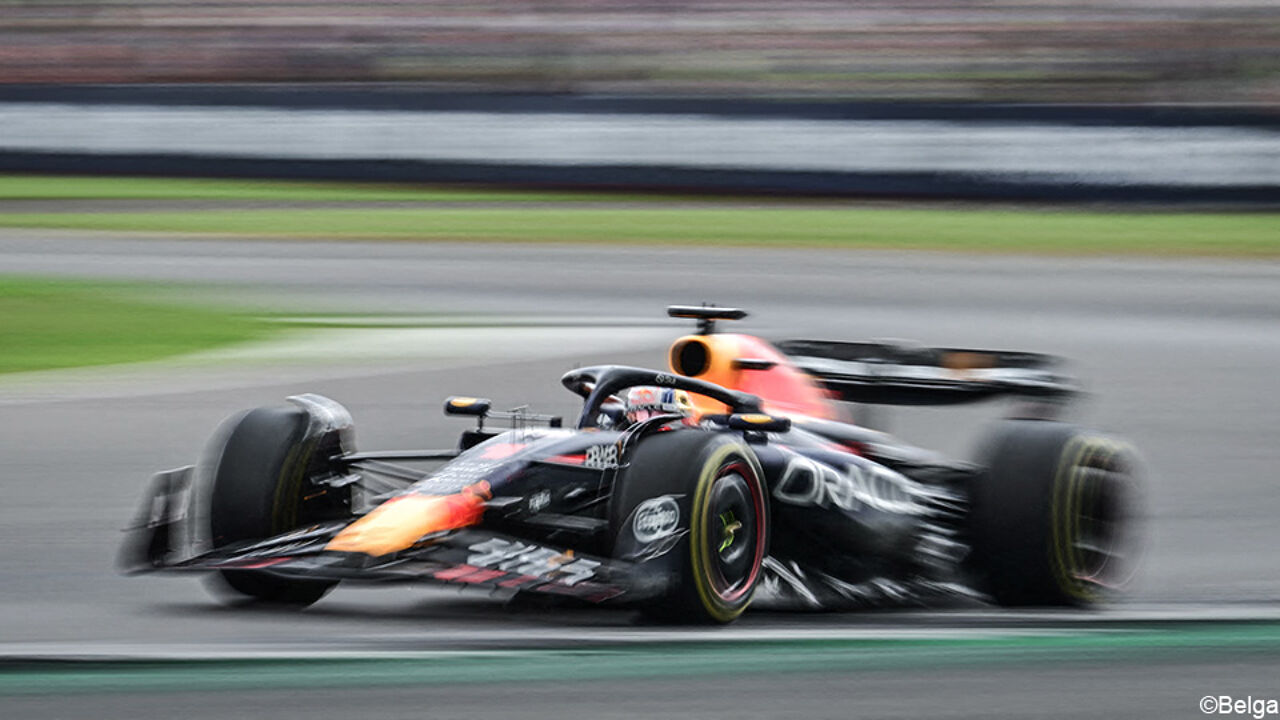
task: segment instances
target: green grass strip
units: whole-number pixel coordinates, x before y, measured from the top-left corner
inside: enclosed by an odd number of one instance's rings
[[[248,315],[193,306],[167,299],[151,287],[124,283],[101,283],[0,276],[0,373],[136,362],[161,358],[257,338],[274,331],[272,326]]]
[[[574,202],[634,200],[657,196],[618,196],[593,193],[545,192],[490,189],[441,188],[395,184],[180,178],[0,175],[0,200],[188,200],[278,202]]]
[[[693,247],[724,245],[779,247],[867,248],[1023,253],[1280,256],[1280,214],[1026,212],[1021,211],[851,208],[560,208],[540,206],[527,208],[323,209],[116,213],[0,213],[0,226],[333,239],[508,241],[666,244]]]
[[[70,693],[275,689],[293,687],[357,687],[488,682],[499,676],[506,682],[533,682],[572,678],[576,680],[756,673],[861,671],[1018,663],[1101,662],[1138,658],[1153,662],[1173,662],[1225,653],[1239,660],[1280,654],[1280,624],[1264,623],[1075,632],[1047,635],[1011,635],[947,639],[801,640],[661,643],[572,650],[461,651],[405,657],[366,657],[221,660],[41,662],[0,663],[0,695]]]

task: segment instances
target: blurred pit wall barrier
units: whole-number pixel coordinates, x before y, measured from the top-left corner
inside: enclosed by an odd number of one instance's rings
[[[0,171],[265,177],[518,185],[687,192],[737,192],[977,199],[1275,203],[1280,200],[1280,116],[1217,108],[939,104],[791,103],[770,101],[489,94],[439,95],[387,89],[295,89],[209,86],[17,87],[0,88]]]

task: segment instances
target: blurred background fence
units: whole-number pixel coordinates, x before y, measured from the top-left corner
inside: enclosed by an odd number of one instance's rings
[[[1280,4],[1273,0],[868,0],[861,2],[646,1],[490,2],[299,0],[86,0],[67,2],[0,0],[0,170],[258,175],[863,194],[1035,198],[1264,200],[1280,198]]]
[[[521,0],[452,2],[441,0],[17,0],[0,0],[0,81],[8,83],[407,82],[439,88],[597,93],[776,95],[858,99],[1074,102],[1275,104],[1280,101],[1280,13],[1275,0],[864,0],[857,2],[726,0]]]
[[[1280,131],[1267,116],[1214,109],[1153,111],[1140,108],[1048,107],[722,101],[695,98],[680,101],[552,95],[426,95],[405,91],[313,88],[306,90],[185,86],[160,88],[31,88],[0,94],[0,170],[353,179],[408,182],[489,183],[600,188],[983,199],[1143,201],[1273,201],[1280,197]]]

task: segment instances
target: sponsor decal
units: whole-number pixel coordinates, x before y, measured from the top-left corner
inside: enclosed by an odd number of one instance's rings
[[[672,496],[662,496],[644,501],[636,509],[633,522],[633,532],[637,540],[642,543],[648,543],[674,534],[678,528],[680,517],[679,505]]]
[[[594,469],[610,469],[618,467],[618,449],[615,443],[608,445],[594,446],[587,449],[583,466]]]
[[[773,492],[777,499],[794,505],[824,507],[834,507],[853,512],[866,508],[897,514],[919,514],[922,509],[916,502],[908,480],[900,474],[878,465],[870,464],[863,466],[851,463],[840,469],[796,454],[789,462]]]
[[[529,497],[528,504],[529,511],[536,513],[546,508],[551,503],[551,494],[549,490],[544,489],[533,494]]]
[[[524,576],[531,576],[571,586],[594,577],[596,568],[602,563],[584,558],[576,558],[571,551],[563,552],[535,545],[509,541],[495,538],[467,547],[471,552],[466,561],[468,565],[479,568],[489,568]]]

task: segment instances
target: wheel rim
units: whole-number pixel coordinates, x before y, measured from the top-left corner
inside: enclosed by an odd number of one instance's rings
[[[1076,529],[1073,545],[1077,578],[1083,581],[1097,583],[1105,586],[1115,584],[1117,577],[1123,575],[1121,568],[1125,559],[1126,534],[1123,530],[1127,517],[1123,475],[1110,467],[1078,467],[1080,499],[1074,517]]]
[[[760,495],[757,484],[747,479],[752,476],[751,469],[741,463],[732,463],[722,468],[713,482],[709,494],[704,537],[706,556],[711,558],[710,578],[712,590],[725,602],[734,602],[742,598],[753,587],[763,559],[763,529],[760,519],[763,514],[763,499]]]
[[[1069,466],[1066,481],[1068,499],[1062,532],[1066,553],[1064,568],[1079,593],[1092,596],[1095,592],[1119,588],[1128,583],[1133,565],[1132,557],[1136,544],[1131,520],[1132,484],[1131,470],[1123,452],[1110,443],[1100,444],[1082,450],[1076,461]]]

